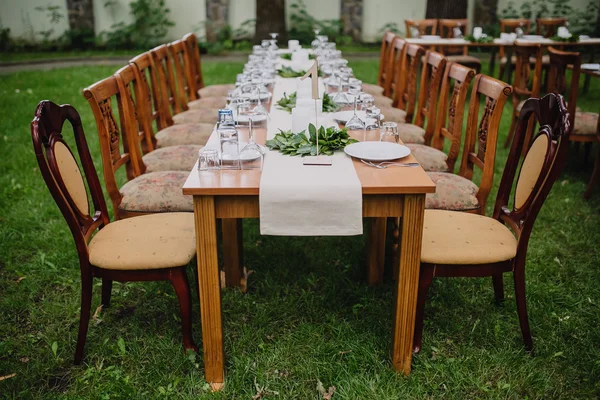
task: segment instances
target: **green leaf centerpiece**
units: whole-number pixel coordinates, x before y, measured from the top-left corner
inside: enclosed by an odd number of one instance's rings
[[[293,91],[288,97],[285,92],[283,97],[276,103],[278,108],[286,111],[291,113],[293,108],[296,106],[296,99],[297,93]],[[332,97],[325,93],[323,99],[322,112],[336,112],[339,107],[333,101]]]
[[[359,142],[349,136],[345,128],[341,129],[333,127],[326,128],[322,126],[317,130],[313,124],[309,124],[309,135],[310,139],[306,136],[304,131],[294,134],[290,130],[286,131],[280,130],[280,133],[276,134],[274,138],[266,141],[266,146],[272,150],[277,150],[286,155],[297,156],[317,156],[317,134],[318,132],[319,154],[328,155],[332,155],[337,150],[341,150],[349,144]]]
[[[296,71],[290,67],[286,66],[282,66],[281,68],[277,69],[277,72],[281,77],[286,78],[291,78],[302,77],[308,72],[304,70],[298,71]],[[319,76],[321,76],[321,72],[319,68]]]
[[[476,38],[472,35],[468,35],[464,37],[465,40],[474,43],[490,43],[494,41],[494,38],[491,36],[483,36],[479,38]]]
[[[284,54],[280,54],[280,58],[287,60],[291,60],[292,58],[292,53],[282,53]],[[309,59],[314,59],[314,56],[311,54],[309,54]]]
[[[552,37],[551,36],[551,40],[558,42],[574,43],[579,41],[580,39],[580,35],[575,34],[571,34],[571,36],[567,37],[563,37],[556,35]]]

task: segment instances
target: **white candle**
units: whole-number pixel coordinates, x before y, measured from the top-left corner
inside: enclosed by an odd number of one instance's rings
[[[299,133],[303,131],[308,135],[308,129],[309,123],[314,123],[314,109],[306,108],[300,108],[296,107],[292,109],[292,133]]]
[[[312,95],[312,83],[310,79],[301,80],[299,77],[297,80],[297,97],[296,95],[297,100],[302,99],[311,99]]]
[[[473,30],[473,37],[476,39],[480,39],[483,33],[483,31],[482,27],[474,27]]]
[[[300,48],[300,45],[298,40],[288,40],[288,49],[291,51],[295,51]]]
[[[309,57],[308,52],[307,52],[303,50],[298,50],[294,52],[293,51],[291,60],[293,64],[295,64],[300,65],[305,64],[309,61]]]
[[[316,100],[309,98],[297,98],[296,103],[296,107],[299,108],[307,108],[311,110],[312,110],[314,116],[315,110],[315,101],[316,103],[316,107],[318,115],[322,114],[322,99],[318,99]]]

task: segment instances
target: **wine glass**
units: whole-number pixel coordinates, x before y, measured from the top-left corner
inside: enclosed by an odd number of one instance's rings
[[[366,141],[366,126],[365,122],[360,119],[357,114],[357,106],[359,99],[358,93],[353,94],[354,98],[354,110],[352,118],[345,123],[345,128],[349,130],[363,130],[363,141]]]
[[[240,161],[241,169],[258,169],[262,170],[264,155],[264,149],[254,141],[253,132],[253,118],[257,115],[254,110],[250,102],[245,102],[238,105],[238,112],[240,116],[244,116],[248,119],[249,133],[249,138],[248,143],[243,146],[240,152]]]

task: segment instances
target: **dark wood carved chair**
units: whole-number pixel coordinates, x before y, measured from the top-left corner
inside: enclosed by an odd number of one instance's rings
[[[103,166],[103,173],[107,189],[112,202],[116,220],[143,214],[165,212],[193,211],[193,203],[191,198],[182,194],[181,188],[189,175],[189,171],[161,171],[146,173],[146,167],[142,160],[139,148],[139,142],[133,139],[138,130],[135,112],[127,100],[128,96],[121,96],[116,76],[111,76],[84,89],[83,94],[92,108],[97,127]],[[117,172],[124,167],[126,171],[127,182],[120,186],[117,177]],[[118,110],[119,121],[114,117]]]
[[[102,304],[107,308],[110,303],[112,281],[149,281],[166,280],[172,283],[179,300],[184,347],[198,352],[198,347],[194,343],[191,330],[191,295],[185,266],[196,256],[195,231],[193,213],[167,213],[136,217],[111,223],[99,180],[92,161],[79,115],[75,109],[68,105],[59,106],[49,101],[43,101],[38,105],[31,127],[33,146],[42,176],[70,229],[78,252],[81,275],[81,302],[79,330],[75,354],[75,365],[82,361],[88,328],[94,278],[102,279]],[[62,129],[66,120],[72,125],[80,162],[84,171],[85,181],[74,156],[63,138]],[[88,199],[88,188],[91,201],[91,205]]]
[[[214,129],[214,123],[195,123],[174,125],[169,106],[169,100],[167,94],[161,91],[161,78],[156,67],[152,56],[150,52],[146,52],[137,56],[129,62],[135,66],[136,79],[145,93],[151,93],[152,99],[151,123],[152,137],[150,141],[154,143],[155,148],[159,148],[180,145],[204,145]]]
[[[559,27],[566,26],[567,18],[536,18],[536,30],[538,35],[542,35],[546,38],[550,38],[556,35]]]
[[[479,74],[475,78],[471,93],[461,165],[458,175],[451,172],[427,172],[430,177],[436,185],[436,193],[426,195],[426,209],[440,209],[450,211],[463,211],[484,214],[488,196],[492,186],[495,165],[496,147],[501,118],[505,103],[512,92],[512,87],[505,83],[485,75]],[[474,181],[474,172],[475,166],[481,170],[481,178],[478,186]],[[483,113],[479,112],[483,101]]]
[[[462,128],[469,86],[475,75],[474,70],[457,63],[448,63],[446,67],[442,78],[436,117],[431,119],[433,125],[431,141],[426,139],[426,145],[412,144],[407,144],[412,153],[426,171],[437,172],[453,172],[459,154],[462,137]],[[448,154],[444,153],[444,146],[447,139],[450,143]]]
[[[438,21],[437,19],[431,19],[413,20],[405,20],[406,33],[406,37],[409,38],[413,37],[412,34],[411,28],[417,28],[420,36],[425,35],[434,35],[437,33]]]
[[[421,350],[424,310],[428,290],[434,277],[492,277],[497,301],[504,299],[502,273],[513,272],[516,303],[524,343],[527,350],[532,350],[533,346],[526,305],[525,282],[525,267],[528,244],[535,220],[565,160],[569,131],[568,113],[561,96],[550,94],[541,99],[528,99],[522,107],[516,132],[501,180],[492,218],[474,214],[432,210],[425,210],[423,238],[414,341],[414,352]],[[530,117],[534,118],[541,126],[517,174]],[[511,197],[515,203],[511,207]]]
[[[386,81],[389,77],[388,70],[389,72],[389,57],[391,53],[392,45],[397,36],[393,32],[386,31],[383,35],[380,54],[379,70],[377,84],[373,84],[363,83],[362,90],[367,93],[376,96],[383,96],[386,85]]]
[[[523,32],[525,34],[529,34],[531,27],[531,20],[524,18],[518,18],[514,19],[500,19],[500,33],[514,33],[519,27]],[[501,79],[504,75],[504,71],[506,64],[508,60],[505,56],[505,50],[504,46],[500,46],[498,52],[500,59],[500,71],[499,76]],[[510,61],[514,66],[516,62],[516,57],[512,56]]]
[[[441,46],[438,50],[446,56],[449,62],[455,62],[476,70],[476,74],[481,71],[481,61],[479,58],[468,55],[468,46]],[[440,36],[443,38],[454,38],[454,29],[459,28],[464,36],[470,34],[469,25],[469,19],[440,19],[439,22]]]

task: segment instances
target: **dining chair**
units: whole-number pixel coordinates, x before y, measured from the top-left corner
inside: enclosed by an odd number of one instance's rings
[[[397,36],[393,32],[387,31],[383,33],[380,55],[379,70],[377,84],[362,83],[362,91],[375,96],[383,96],[386,85],[386,81],[389,77],[388,72],[389,63],[388,62],[393,43]]]
[[[386,78],[383,83],[383,94],[373,96],[378,107],[392,107],[394,95],[396,88],[400,88],[400,84],[399,80],[401,74],[397,74],[397,69],[404,65],[404,48],[406,43],[404,39],[397,37],[395,37],[388,51]]]
[[[597,122],[596,138],[597,140],[597,151],[594,168],[588,184],[584,193],[584,199],[589,199],[590,198],[594,188],[598,183],[600,179],[600,117]]]
[[[180,101],[187,104],[190,109],[213,108],[225,108],[227,96],[199,97],[196,86],[196,79],[194,78],[193,67],[188,44],[182,40],[177,40],[167,44],[167,46],[174,62],[174,66],[176,81],[179,89],[178,93],[180,97]]]
[[[406,32],[406,38],[413,38],[411,28],[418,28],[419,36],[426,35],[435,35],[437,31],[438,23],[438,19],[431,19],[413,20],[409,19],[405,20]]]
[[[198,158],[199,151],[205,146],[198,144],[189,144],[155,148],[152,143],[156,141],[154,136],[149,116],[151,112],[151,102],[142,81],[138,79],[140,75],[134,64],[130,64],[116,71],[115,76],[121,99],[127,103],[125,110],[133,111],[133,115],[126,115],[124,110],[121,118],[131,122],[130,128],[124,131],[132,137],[128,140],[142,152],[141,165],[140,170],[144,173],[163,171],[191,171]]]
[[[210,136],[214,129],[214,123],[197,123],[181,124],[175,125],[171,115],[168,96],[167,92],[161,91],[160,77],[150,52],[145,52],[131,59],[130,63],[136,66],[134,71],[137,76],[137,80],[146,93],[151,93],[152,98],[151,125],[148,131],[151,137],[148,142],[153,143],[155,148],[159,148],[171,146],[192,144],[197,145],[204,145]],[[148,151],[143,149],[145,154]]]
[[[457,63],[447,63],[441,82],[441,88],[439,92],[439,99],[437,105],[437,116],[430,121],[434,126],[432,140],[426,140],[427,145],[415,144],[405,144],[410,148],[413,155],[425,171],[440,172],[454,171],[460,148],[464,115],[468,92],[471,82],[476,75],[474,70]],[[448,154],[444,152],[445,140],[449,141]]]
[[[541,45],[537,44],[521,43],[515,43],[514,50],[516,60],[516,64],[512,98],[513,112],[511,123],[504,147],[508,148],[512,142],[520,111],[525,101],[531,97],[539,97],[540,93],[542,70],[542,50]],[[528,133],[525,138],[530,138],[534,128],[532,124],[528,129]],[[524,147],[525,152],[528,147],[527,142]],[[535,60],[532,68],[531,60]]]
[[[205,86],[203,77],[200,53],[197,38],[194,33],[189,33],[183,36],[183,41],[187,43],[192,64],[192,75],[194,79],[198,95],[200,98],[211,97],[222,97],[227,96],[229,91],[235,89],[235,84],[216,84]]]
[[[531,27],[531,20],[524,18],[517,18],[513,19],[500,19],[500,33],[514,33],[519,27],[523,32],[523,34],[529,34]],[[500,60],[500,70],[499,77],[502,78],[503,77],[506,64],[508,61],[505,55],[505,46],[500,46],[498,52]],[[516,62],[516,57],[512,56],[510,61],[513,66]]]
[[[533,98],[526,101],[521,110],[514,140],[504,169],[494,209],[493,217],[436,210],[425,210],[421,262],[415,323],[414,351],[418,352],[422,346],[422,336],[425,302],[433,277],[492,277],[496,300],[504,300],[503,274],[509,272],[513,274],[516,304],[525,348],[531,352],[533,345],[526,304],[525,271],[528,244],[535,220],[565,161],[569,131],[568,112],[561,96],[550,94],[541,99]],[[540,129],[522,163],[520,162],[530,117],[539,122]]]
[[[476,70],[476,74],[481,71],[481,60],[478,58],[468,54],[469,46],[441,46],[439,51],[446,56],[448,62],[455,62]],[[469,19],[440,19],[439,22],[440,36],[443,38],[454,38],[454,29],[459,28],[464,36],[470,34],[469,25]]]
[[[542,35],[546,38],[552,37],[556,35],[559,27],[566,26],[567,22],[567,18],[561,17],[557,18],[536,18],[536,30],[538,35]]]
[[[492,186],[495,165],[496,147],[501,118],[505,103],[512,92],[512,87],[505,83],[480,73],[475,78],[471,92],[461,164],[458,175],[451,172],[428,172],[429,176],[436,185],[436,192],[426,196],[426,209],[438,209],[450,211],[464,211],[474,213],[484,214],[488,196]],[[481,170],[479,185],[474,182],[475,175],[474,171],[475,167]],[[483,102],[483,111],[480,110]]]
[[[186,267],[196,255],[194,216],[190,213],[167,213],[142,216],[111,222],[100,184],[87,143],[79,114],[71,105],[59,106],[49,101],[43,101],[38,105],[31,126],[33,145],[40,171],[47,186],[65,219],[74,239],[78,255],[81,275],[81,302],[79,326],[74,362],[79,365],[82,361],[89,323],[94,278],[102,279],[102,305],[108,308],[110,304],[112,282],[145,281],[171,281],[179,301],[184,348],[197,352],[199,348],[194,344],[191,328],[191,296]],[[85,182],[75,157],[63,137],[62,130],[66,120],[71,124],[79,158],[85,177]]]
[[[133,140],[134,134],[128,131],[138,132],[135,117],[126,96],[121,96],[116,76],[111,76],[100,81],[83,90],[83,95],[91,106],[98,132],[103,168],[103,173],[109,196],[112,202],[116,220],[149,213],[193,211],[193,202],[191,196],[184,196],[181,189],[190,171],[161,171],[146,173],[138,147],[139,143]],[[121,186],[119,184],[123,179],[116,177],[124,167],[127,181]],[[115,111],[119,112],[119,123],[115,117]]]
[[[201,123],[216,123],[218,115],[218,110],[214,108],[202,109],[189,109],[187,102],[182,101],[183,96],[179,95],[177,82],[174,70],[173,59],[166,45],[160,45],[150,51],[157,69],[162,93],[168,100],[169,110],[172,116],[174,124]]]

